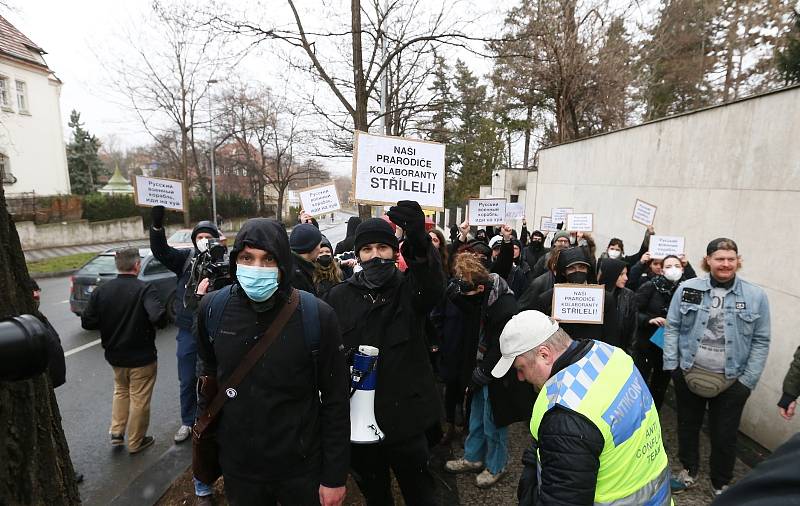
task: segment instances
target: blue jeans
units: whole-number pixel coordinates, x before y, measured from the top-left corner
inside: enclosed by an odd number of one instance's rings
[[[472,396],[469,424],[469,433],[465,443],[465,449],[464,458],[471,462],[482,461],[491,474],[496,474],[505,469],[508,459],[507,436],[507,427],[499,428],[494,425],[492,410],[489,399],[488,386],[484,386],[474,392]]]
[[[212,485],[205,484],[197,479],[193,477],[194,488],[195,490],[195,494],[197,497],[201,497],[213,495],[213,489]]]
[[[191,331],[186,329],[179,329],[177,336],[177,360],[180,391],[180,397],[181,419],[182,425],[192,426],[194,422],[197,408],[196,389],[196,341]]]

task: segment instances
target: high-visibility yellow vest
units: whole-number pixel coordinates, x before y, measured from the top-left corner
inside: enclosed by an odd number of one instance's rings
[[[547,411],[558,405],[582,414],[598,427],[603,436],[605,443],[601,454],[594,499],[596,505],[643,505],[654,506],[671,504],[668,459],[663,446],[659,417],[646,384],[630,357],[620,349],[595,340],[591,348],[584,357],[560,371],[547,381],[538,396],[534,406],[531,422],[531,433],[538,442],[541,422]]]

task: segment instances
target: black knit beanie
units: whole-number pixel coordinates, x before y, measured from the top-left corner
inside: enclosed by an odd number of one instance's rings
[[[305,223],[295,226],[292,230],[290,238],[290,246],[293,252],[300,254],[311,252],[322,242],[322,234],[314,225]]]
[[[392,229],[391,225],[381,218],[370,218],[361,223],[356,230],[354,244],[354,250],[357,254],[363,246],[373,243],[380,243],[385,244],[391,247],[395,250],[399,250],[399,242]]]

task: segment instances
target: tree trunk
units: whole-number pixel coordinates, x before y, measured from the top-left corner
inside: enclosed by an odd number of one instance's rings
[[[187,229],[191,227],[191,219],[189,207],[189,181],[188,158],[188,133],[186,125],[186,118],[187,114],[186,107],[186,103],[187,95],[183,80],[181,80],[181,114],[182,124],[180,125],[181,131],[181,169],[183,181],[184,207],[183,218],[184,216],[184,225]]]
[[[524,146],[523,165],[523,169],[527,171],[529,164],[530,143],[531,139],[531,125],[533,109],[533,105],[528,105],[526,113],[526,124],[524,132]]]
[[[354,126],[355,130],[368,132],[367,107],[367,103],[368,99],[363,71],[361,23],[360,0],[351,0],[351,17],[353,52],[353,65],[355,97],[355,109]],[[359,216],[363,219],[371,218],[371,210],[369,205],[358,205]]]
[[[0,504],[43,504],[78,505],[80,501],[68,447],[61,423],[60,412],[48,374],[42,374],[30,380],[11,382],[0,382]],[[41,314],[35,311],[31,292],[29,288],[29,278],[18,234],[11,217],[8,213],[3,190],[0,185],[0,278],[3,288],[0,292],[0,318],[33,313],[42,318]]]

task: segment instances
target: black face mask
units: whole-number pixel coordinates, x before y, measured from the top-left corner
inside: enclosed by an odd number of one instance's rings
[[[579,272],[574,272],[570,273],[565,276],[568,283],[577,284],[583,284],[587,282],[588,276],[588,272],[583,272],[577,271]]]
[[[364,283],[368,288],[378,288],[386,284],[394,275],[397,270],[394,259],[384,259],[377,257],[361,263]]]
[[[541,251],[544,247],[542,241],[536,240],[532,240],[529,247],[534,251]]]
[[[323,267],[327,267],[331,265],[332,260],[332,256],[330,255],[322,255],[317,258],[317,262]]]

